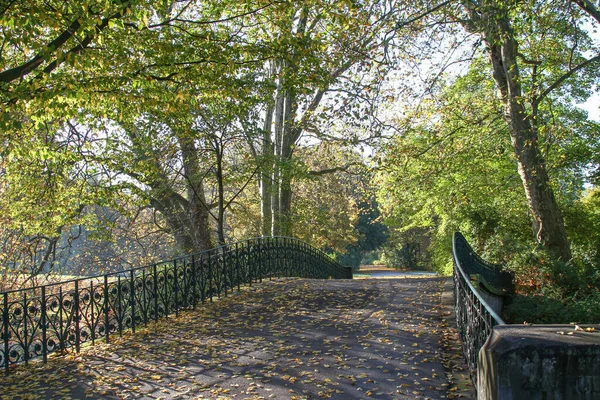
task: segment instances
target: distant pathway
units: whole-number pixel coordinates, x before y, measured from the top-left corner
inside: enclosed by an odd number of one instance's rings
[[[458,396],[448,377],[463,372],[455,336],[446,326],[440,296],[444,278],[428,277],[406,279],[320,280],[284,279],[252,286],[241,293],[159,323],[110,345],[98,345],[73,356],[52,358],[48,365],[20,369],[7,377],[0,376],[0,399],[70,398],[105,399],[193,399],[314,399],[322,398],[345,399],[438,399]]]

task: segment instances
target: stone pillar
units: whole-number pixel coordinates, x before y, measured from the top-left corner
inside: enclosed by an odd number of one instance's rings
[[[511,400],[516,399],[543,400],[600,399],[600,326],[583,325],[578,329],[573,325],[501,325],[495,327],[491,336],[479,352],[478,371],[478,399],[493,400]],[[594,332],[586,332],[584,328],[593,328]]]
[[[346,269],[346,279],[353,279],[353,271],[351,267],[345,267]]]

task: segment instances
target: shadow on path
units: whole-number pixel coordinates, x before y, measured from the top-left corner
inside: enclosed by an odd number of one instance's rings
[[[105,399],[174,398],[189,399],[302,399],[323,398],[346,399],[436,399],[454,397],[447,379],[450,365],[455,369],[460,356],[455,343],[448,347],[449,334],[442,313],[441,290],[445,278],[428,278],[369,280],[328,280],[282,279],[247,288],[241,293],[157,323],[108,345],[99,345],[84,350],[81,354],[52,358],[47,365],[36,364],[18,368],[9,376],[0,378],[0,398],[5,399],[72,398]]]

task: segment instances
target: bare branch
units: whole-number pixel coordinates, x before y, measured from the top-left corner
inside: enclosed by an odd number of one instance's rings
[[[576,4],[589,15],[593,18],[598,22],[600,23],[600,11],[591,1],[587,0],[571,0],[572,2]]]
[[[44,53],[39,53],[27,62],[23,64],[0,73],[0,82],[9,83],[17,79],[21,79],[37,69],[44,61]],[[95,33],[88,34],[81,42],[66,52],[64,54],[78,53],[85,49],[102,30],[106,28],[111,20],[121,18],[130,5],[130,1],[126,1],[121,10],[104,19],[96,26]],[[80,19],[75,19],[68,28],[67,28],[55,39],[49,43],[45,47],[54,51],[61,47],[70,39],[74,36],[81,26]],[[62,63],[63,60],[55,59],[43,69],[44,73],[51,73],[56,67]]]
[[[353,163],[349,163],[343,166],[336,167],[314,171],[309,171],[308,174],[312,176],[322,176],[328,174],[339,172],[348,172],[349,168],[353,166],[361,165],[363,164],[355,162]]]
[[[600,55],[596,55],[596,56],[586,60],[577,66],[569,70],[559,78],[551,85],[547,88],[535,99],[534,103],[538,104],[554,90],[560,86],[564,81],[582,69],[596,62],[600,61]]]

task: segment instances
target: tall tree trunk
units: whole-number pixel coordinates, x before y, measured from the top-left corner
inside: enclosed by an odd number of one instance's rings
[[[261,210],[261,232],[262,236],[270,236],[272,233],[272,182],[273,160],[273,144],[271,138],[274,106],[269,105],[266,111],[266,115],[263,129],[263,133],[261,146],[262,160],[263,165],[260,174],[260,188]]]
[[[187,202],[183,205],[186,219],[187,234],[191,236],[191,240],[194,248],[185,250],[199,251],[211,248],[212,244],[209,220],[210,214],[205,197],[203,181],[203,176],[200,167],[196,145],[192,137],[188,133],[184,133],[177,136],[182,153],[182,158],[186,183],[187,193]]]
[[[292,193],[292,176],[293,172],[290,165],[292,159],[296,136],[297,131],[294,122],[294,118],[296,114],[296,100],[295,91],[291,88],[286,90],[284,105],[284,125],[282,135],[281,158],[281,174],[279,190],[279,229],[281,235],[288,236],[292,235],[291,207]]]
[[[285,118],[285,90],[280,79],[277,91],[276,98],[276,102],[274,120],[274,133],[275,141],[273,174],[272,185],[272,201],[271,205],[272,213],[272,222],[271,231],[273,236],[277,236],[281,234],[280,229],[280,202],[281,184],[282,166],[283,160],[281,156],[283,141]]]
[[[185,221],[186,217],[182,212],[182,208],[171,196],[160,189],[152,189],[150,192],[150,203],[153,208],[162,214],[165,219],[169,231],[174,237],[176,245],[180,252],[188,253],[194,251],[195,246],[193,238],[189,233],[189,229],[186,225]]]
[[[189,134],[178,132],[177,137],[182,155],[182,159],[187,196],[180,193],[172,186],[171,179],[157,158],[149,136],[136,132],[136,128],[130,127],[125,131],[132,142],[134,153],[138,162],[147,162],[151,169],[147,180],[142,181],[151,189],[147,193],[151,206],[163,215],[170,232],[174,237],[179,251],[184,253],[195,252],[211,248],[211,235],[209,221],[209,211],[206,204],[202,179],[196,146]]]
[[[218,190],[218,202],[217,225],[217,235],[220,246],[226,244],[224,229],[225,207],[225,196],[223,178],[224,180],[223,171],[223,145],[216,137],[214,140],[214,146],[216,157],[216,165],[217,169],[216,174]]]
[[[566,261],[570,260],[571,254],[562,216],[551,187],[544,160],[539,148],[538,133],[536,127],[531,122],[525,108],[523,92],[520,82],[520,74],[517,61],[518,47],[504,5],[491,1],[484,7],[475,8],[470,2],[467,6],[474,24],[469,26],[483,36],[487,44],[493,72],[493,77],[499,90],[503,107],[503,118],[509,129],[511,140],[530,211],[533,217],[533,227],[536,240],[552,252],[556,257]]]

